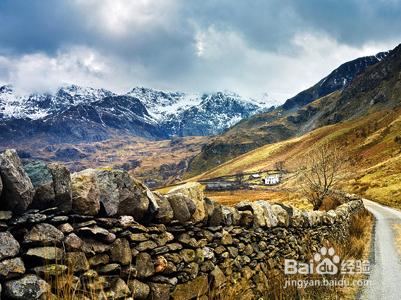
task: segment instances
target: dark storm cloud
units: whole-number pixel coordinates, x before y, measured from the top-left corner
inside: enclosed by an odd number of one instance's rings
[[[86,76],[95,76],[109,84],[110,88],[139,84],[193,90],[225,88],[248,91],[254,89],[262,90],[276,85],[272,80],[284,79],[297,70],[293,65],[296,58],[313,68],[312,54],[306,53],[309,41],[297,42],[297,37],[314,36],[322,39],[322,43],[336,47],[344,46],[338,55],[328,55],[327,64],[330,68],[347,59],[364,52],[359,50],[371,43],[393,46],[395,41],[401,41],[401,0],[349,0],[345,1],[323,0],[173,0],[146,1],[134,0],[67,0],[63,1],[45,0],[0,0],[0,81],[13,80],[24,83],[24,69],[28,64],[33,74],[39,63],[41,70],[46,70],[49,63],[53,69],[45,74],[54,78],[54,84],[75,80],[73,74],[79,71],[80,64],[86,67],[79,78],[84,85]],[[324,70],[311,70],[312,75],[298,79],[300,83],[282,87],[277,93],[291,94],[301,87],[309,85],[331,69]],[[312,51],[329,51],[328,45],[320,47],[319,42],[314,42]],[[46,56],[23,57],[39,53]],[[20,58],[24,58],[19,70]]]
[[[36,1],[12,0],[0,0],[0,49],[17,54],[38,51],[53,53],[61,46],[67,43],[81,43],[90,38],[80,25],[82,22],[74,9],[68,2],[45,0]]]
[[[126,38],[123,44],[110,43],[110,36],[105,36],[100,32],[86,26],[86,19],[91,17],[93,6],[81,6],[73,1],[55,1],[47,0],[35,1],[13,0],[1,0],[0,5],[0,44],[2,48],[20,53],[36,51],[53,52],[63,45],[84,43],[111,50],[128,57],[138,53],[144,60],[149,54],[149,61],[165,58],[169,59],[173,55],[181,56],[193,39],[191,21],[203,27],[213,25],[223,30],[233,30],[240,34],[254,46],[263,49],[280,51],[291,43],[291,38],[298,32],[309,30],[326,33],[340,41],[352,45],[358,45],[371,41],[396,38],[400,37],[401,17],[401,8],[400,1],[332,0],[252,0],[230,0],[176,1],[180,9],[171,17],[178,21],[170,23],[171,27],[131,28],[135,32],[144,33],[143,39],[132,41]],[[123,41],[118,37],[111,42],[119,43]],[[106,20],[98,19],[99,25]],[[100,6],[103,1],[97,1]],[[175,47],[178,51],[171,51]]]
[[[249,1],[245,0],[229,0],[206,0],[202,1],[189,1],[187,9],[191,12],[191,16],[206,26],[210,24],[215,24],[224,28],[229,28],[239,32],[254,46],[264,49],[276,51],[286,51],[282,48],[291,46],[291,38],[297,33],[307,31],[313,31],[327,34],[341,42],[351,45],[361,45],[370,41],[379,41],[400,38],[401,14],[401,1],[397,0],[273,0],[266,1],[262,0]]]

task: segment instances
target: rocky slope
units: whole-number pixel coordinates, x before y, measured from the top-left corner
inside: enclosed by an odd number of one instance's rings
[[[205,136],[220,133],[228,127],[258,111],[261,107],[233,93],[221,93],[198,95],[190,95],[178,92],[166,92],[143,88],[136,88],[126,94],[118,95],[103,89],[84,88],[72,85],[61,88],[54,94],[34,94],[22,96],[17,95],[11,86],[0,87],[0,144],[7,145],[12,141],[17,145],[22,141],[33,140],[39,140],[44,144],[66,142],[100,141],[118,135],[127,135],[143,137],[150,139],[162,139],[176,135],[185,136],[201,135]]]
[[[398,77],[397,73],[400,69],[398,62],[400,58],[400,46],[389,52],[381,53],[375,56],[362,58],[344,64],[314,86],[290,99],[281,106],[267,113],[258,114],[240,122],[224,133],[211,140],[211,142],[204,146],[201,153],[194,158],[189,167],[189,176],[195,175],[205,171],[246,152],[264,145],[284,140],[310,131],[325,125],[332,124],[360,116],[365,113],[399,105]],[[384,85],[388,91],[383,94]],[[394,92],[390,91],[395,87]]]

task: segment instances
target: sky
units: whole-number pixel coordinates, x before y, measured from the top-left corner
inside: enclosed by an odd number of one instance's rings
[[[127,92],[137,85],[158,89],[199,93],[227,90],[272,103],[280,103],[314,84],[344,62],[357,58],[393,48],[401,42],[401,0],[195,0],[29,0],[0,0],[0,84],[13,84],[16,90],[23,92],[52,92],[62,85],[73,84],[107,89],[120,93]]]

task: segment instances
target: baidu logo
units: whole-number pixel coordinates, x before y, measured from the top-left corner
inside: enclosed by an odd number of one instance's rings
[[[340,257],[335,253],[335,249],[333,247],[327,248],[322,246],[319,251],[314,254],[313,258],[308,263],[302,262],[292,259],[285,259],[284,271],[286,275],[301,274],[305,274],[303,275],[312,274],[328,275],[345,274],[369,274],[370,268],[370,262],[366,260],[344,260],[340,262]]]

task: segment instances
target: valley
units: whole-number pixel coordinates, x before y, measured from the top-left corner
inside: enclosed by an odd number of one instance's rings
[[[47,162],[56,162],[64,164],[70,171],[77,172],[87,168],[109,168],[124,169],[143,181],[151,187],[156,187],[161,186],[179,181],[182,177],[186,169],[189,160],[195,155],[200,152],[202,145],[207,141],[207,137],[177,137],[167,140],[153,141],[142,138],[129,136],[117,137],[93,143],[64,144],[54,144],[43,147],[41,141],[36,141],[29,144],[20,144],[18,148],[19,154],[25,161],[40,160]]]

